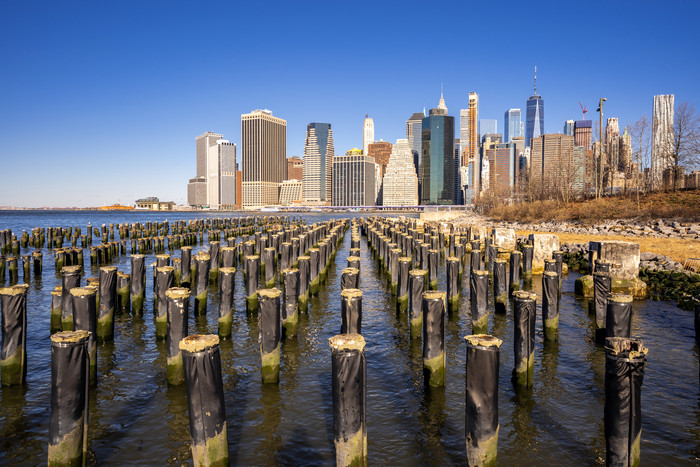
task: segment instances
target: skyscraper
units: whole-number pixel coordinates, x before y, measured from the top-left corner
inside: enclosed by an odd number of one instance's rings
[[[607,162],[611,170],[617,171],[619,163],[620,135],[618,118],[614,117],[607,118],[606,129],[605,143],[608,160]]]
[[[674,136],[674,94],[668,95],[658,95],[654,96],[653,106],[652,127],[652,144],[651,181],[652,189],[657,189],[661,188],[663,179],[663,171],[673,166],[672,152]]]
[[[522,126],[521,117],[521,109],[510,109],[505,112],[504,120],[504,124],[503,141],[508,143],[511,142],[514,137],[519,137],[523,136],[521,130]]]
[[[412,152],[416,174],[420,173],[419,172],[421,145],[422,119],[426,116],[422,111],[418,113],[414,113],[406,122],[406,136],[410,148]]]
[[[309,123],[307,127],[304,151],[303,166],[303,203],[327,205],[331,203],[332,165],[334,153],[333,136],[331,125],[327,123]]]
[[[196,138],[196,177],[190,180],[188,187],[188,204],[194,207],[208,207],[214,209],[225,207],[230,208],[236,204],[235,190],[236,182],[236,145],[222,139],[222,135],[214,132],[206,132]]]
[[[414,206],[418,204],[418,180],[414,169],[412,153],[407,139],[398,139],[393,147],[388,165],[387,165],[383,179],[383,205],[388,206]]]
[[[448,116],[444,108],[430,109],[429,116],[424,118],[422,122],[422,147],[420,175],[421,181],[421,204],[435,205],[440,204],[450,205],[455,203],[454,142],[454,117]]]
[[[583,147],[587,150],[591,150],[592,142],[592,124],[591,120],[582,120],[574,122],[574,130],[575,146],[579,146]]]
[[[551,196],[556,193],[571,192],[579,174],[574,163],[574,137],[561,134],[546,134],[533,139],[532,146],[530,175],[533,188],[543,196]]]
[[[363,126],[363,154],[368,156],[368,145],[374,141],[374,126],[373,119],[366,115]]]
[[[279,198],[279,187],[282,181],[287,178],[286,145],[286,120],[273,116],[270,110],[254,110],[252,113],[241,115],[242,161],[242,204],[244,208],[252,208],[278,204]]]
[[[478,94],[474,92],[470,92],[468,98],[468,109],[460,109],[460,148],[462,156],[461,167],[467,167],[466,171],[460,170],[460,182],[463,188],[464,196],[463,200],[465,204],[469,204],[473,203],[478,195],[480,175],[479,154],[478,115]],[[461,175],[467,173],[466,179]]]
[[[498,134],[497,127],[497,119],[481,119],[479,122],[479,134],[482,139],[484,135],[491,134]]]
[[[565,120],[563,134],[567,135],[568,136],[572,136],[574,133],[574,124],[575,124],[574,120]]]
[[[536,66],[535,68],[535,80],[534,93],[527,101],[526,112],[526,126],[525,143],[529,148],[532,139],[541,136],[544,132],[544,102],[541,96],[537,95],[536,84]]]
[[[358,149],[352,149],[344,155],[334,157],[332,175],[332,206],[374,206],[376,197],[375,190],[375,163],[372,158],[364,154]]]

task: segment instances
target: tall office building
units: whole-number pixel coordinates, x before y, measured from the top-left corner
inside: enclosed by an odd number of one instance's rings
[[[382,186],[384,174],[392,152],[392,142],[376,141],[369,144],[366,155],[373,158],[378,168],[377,176],[375,180],[376,184],[376,204],[379,205],[383,204],[382,200],[383,196]]]
[[[214,132],[206,132],[196,138],[196,177],[190,180],[188,184],[188,205],[195,207],[205,207],[216,209],[223,207],[231,209],[236,203],[235,189],[236,183],[236,145],[222,139],[222,135]]]
[[[658,189],[662,187],[663,177],[664,170],[673,166],[673,159],[672,155],[674,136],[674,94],[668,95],[658,95],[654,96],[652,121],[652,144],[651,179],[652,189]]]
[[[592,145],[592,124],[591,120],[582,120],[574,122],[574,130],[575,146],[579,146],[583,147],[587,150],[590,150]]]
[[[334,157],[332,175],[332,206],[371,206],[375,204],[375,182],[376,164],[372,158],[364,154],[358,149],[352,149],[344,155]]]
[[[514,147],[511,143],[504,143],[496,141],[491,141],[489,137],[484,143],[483,148],[483,156],[488,162],[488,172],[489,188],[490,192],[500,198],[507,198],[511,196],[515,174],[514,155],[513,157]]]
[[[446,115],[446,109],[430,109],[429,115],[422,120],[422,146],[420,174],[421,184],[421,204],[434,205],[440,204],[449,205],[455,204],[455,197],[454,148],[454,117]]]
[[[574,137],[561,134],[546,134],[533,139],[532,144],[530,173],[532,185],[534,192],[546,197],[562,190],[571,190],[576,181],[577,171],[573,155],[574,147]]]
[[[620,136],[618,118],[612,117],[607,119],[606,126],[605,146],[606,146],[607,163],[613,171],[617,171],[619,164]]]
[[[331,203],[332,166],[334,154],[333,136],[331,125],[327,123],[309,123],[307,127],[304,151],[303,166],[303,201],[308,204],[327,205]]]
[[[368,154],[368,145],[374,141],[374,126],[373,119],[366,115],[363,125],[363,154],[366,155]]]
[[[242,159],[242,207],[247,208],[263,207],[267,205],[276,205],[279,201],[279,186],[287,177],[286,146],[286,120],[273,116],[270,110],[255,110],[249,114],[242,114],[241,119]]]
[[[479,122],[479,134],[482,139],[484,135],[491,134],[498,134],[497,127],[497,119],[481,119]]]
[[[535,79],[534,94],[527,100],[526,111],[526,127],[525,142],[526,146],[531,146],[531,140],[540,136],[544,133],[544,102],[541,96],[537,95],[536,84],[536,67],[535,69]]]
[[[461,156],[460,181],[462,187],[463,203],[470,204],[474,202],[479,190],[480,169],[478,122],[478,94],[474,92],[470,92],[468,98],[468,108],[460,110],[460,146]],[[463,170],[464,166],[467,170]]]
[[[414,206],[418,205],[418,179],[414,169],[412,152],[407,139],[398,139],[393,147],[389,161],[383,179],[383,205],[388,206]]]
[[[568,136],[573,136],[574,132],[574,127],[575,123],[574,120],[565,120],[563,134],[567,135]]]
[[[514,137],[523,137],[522,132],[521,109],[510,109],[505,112],[504,118],[504,122],[503,141],[508,143],[511,142]]]
[[[406,137],[411,150],[416,173],[418,174],[420,162],[421,144],[422,120],[425,116],[425,112],[419,112],[414,114],[406,121]]]

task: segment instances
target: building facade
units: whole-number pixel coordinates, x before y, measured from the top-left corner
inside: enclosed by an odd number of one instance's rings
[[[460,182],[462,190],[462,200],[464,204],[469,204],[473,203],[478,195],[480,178],[479,147],[478,121],[479,113],[479,99],[478,94],[474,92],[469,92],[467,109],[460,109],[460,147],[461,155]]]
[[[576,182],[578,172],[574,164],[574,137],[562,134],[546,134],[533,139],[530,163],[530,182],[534,193],[544,198],[552,197],[558,193],[571,193]]]
[[[374,141],[374,126],[373,119],[366,115],[363,124],[363,154],[368,155],[368,145]]]
[[[538,95],[535,87],[535,93],[527,100],[526,111],[526,127],[525,142],[526,146],[530,146],[532,143],[532,139],[541,136],[544,132],[544,102],[541,96]]]
[[[658,95],[654,96],[653,104],[652,127],[652,157],[650,174],[651,180],[650,179],[652,189],[656,190],[662,188],[663,176],[664,170],[673,166],[673,151],[674,131],[673,127],[674,121],[674,94],[667,95]]]
[[[574,132],[575,146],[579,146],[583,147],[587,150],[591,150],[592,144],[592,124],[591,120],[582,120],[574,122]]]
[[[303,201],[310,205],[327,205],[331,204],[332,176],[332,164],[334,155],[333,134],[330,123],[309,123],[307,127],[304,151],[303,168]]]
[[[302,202],[302,181],[299,179],[292,179],[288,180],[284,180],[280,186],[280,199],[279,204],[283,206],[297,205]]]
[[[333,160],[332,181],[332,206],[371,206],[375,204],[375,163],[372,158],[364,154],[358,149],[352,149],[342,156],[335,156]]]
[[[572,136],[574,133],[574,127],[575,123],[574,120],[566,120],[564,124],[563,134],[567,135],[568,136]]]
[[[482,139],[484,135],[489,134],[498,134],[497,127],[497,120],[493,119],[481,119],[479,122],[479,134]]]
[[[288,157],[287,160],[287,180],[303,180],[303,160],[298,157]]]
[[[422,122],[422,147],[420,175],[421,185],[421,204],[430,205],[450,205],[455,204],[455,175],[454,170],[455,166],[454,159],[454,117],[446,115],[446,111],[439,109],[430,109],[429,116],[424,118]]]
[[[415,113],[406,121],[406,138],[408,141],[409,146],[411,150],[416,173],[417,175],[419,172],[421,148],[422,128],[422,120],[425,116],[424,112],[418,112],[420,113]]]
[[[383,205],[388,206],[414,206],[418,205],[418,180],[413,163],[413,155],[409,143],[407,139],[398,139],[393,147],[389,161],[383,179]]]
[[[287,179],[286,144],[286,120],[273,116],[270,110],[255,110],[249,114],[242,114],[241,119],[242,167],[242,208],[256,208],[268,205],[276,205],[279,201],[279,187],[282,181]]]
[[[514,137],[522,137],[522,120],[521,109],[510,109],[505,112],[504,119],[504,126],[503,141],[509,143],[511,142]]]
[[[222,139],[223,135],[212,132],[206,132],[196,138],[196,177],[191,179],[188,184],[188,204],[193,207],[200,208],[206,207],[211,209],[230,208],[235,204],[236,152],[236,145]]]

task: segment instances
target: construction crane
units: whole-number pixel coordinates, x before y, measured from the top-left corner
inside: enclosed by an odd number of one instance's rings
[[[587,107],[580,102],[582,101],[579,101],[579,105],[580,105],[583,116],[583,120],[586,120],[586,114],[588,111],[587,112]]]

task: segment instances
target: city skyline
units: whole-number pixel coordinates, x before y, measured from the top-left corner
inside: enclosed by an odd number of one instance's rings
[[[459,110],[467,107],[469,91],[479,94],[479,118],[501,121],[505,111],[516,107],[526,113],[526,101],[533,91],[533,73],[537,65],[537,92],[546,101],[545,133],[560,133],[566,119],[580,120],[579,100],[590,109],[587,118],[596,121],[596,102],[606,96],[605,117],[618,117],[620,133],[644,114],[651,120],[654,95],[675,94],[676,103],[687,101],[699,105],[700,85],[694,80],[700,65],[687,59],[693,52],[692,20],[700,10],[699,4],[669,4],[664,10],[594,2],[584,8],[563,3],[545,14],[552,27],[531,31],[521,20],[534,6],[512,2],[503,4],[509,13],[501,23],[478,22],[469,32],[472,41],[488,33],[500,50],[513,30],[529,35],[528,40],[542,45],[537,52],[523,52],[507,57],[508,67],[476,67],[460,61],[460,16],[489,17],[487,5],[451,5],[449,10],[435,7],[417,14],[416,9],[367,4],[375,14],[390,14],[396,19],[379,33],[360,5],[337,5],[303,16],[293,4],[279,3],[279,14],[270,19],[261,5],[210,4],[218,12],[213,18],[208,8],[176,7],[163,3],[106,5],[88,4],[67,8],[47,3],[38,8],[32,2],[0,6],[0,33],[6,46],[0,53],[9,72],[0,77],[0,91],[5,110],[0,127],[0,156],[6,176],[0,186],[0,205],[27,206],[96,206],[154,196],[186,204],[186,183],[195,174],[193,137],[208,131],[219,133],[238,147],[237,162],[242,167],[241,114],[264,107],[288,121],[286,157],[303,155],[306,124],[318,121],[332,123],[337,155],[362,145],[360,122],[367,113],[374,119],[376,140],[393,141],[406,137],[406,118],[434,106],[442,86],[449,115],[459,120]],[[441,50],[420,43],[412,53],[445,64],[406,76],[403,24],[443,23],[446,36]],[[327,52],[311,70],[304,59],[311,32],[328,34]],[[603,24],[586,37],[589,55],[570,50],[571,23]],[[203,49],[217,56],[217,72],[205,73],[197,65]],[[682,73],[670,73],[655,65],[655,56],[664,56],[669,63],[683,63]],[[368,48],[377,59],[366,73],[348,73],[349,69],[366,63]],[[358,41],[334,33],[342,27],[367,34]],[[264,24],[267,37],[254,41],[243,41]],[[108,176],[95,176],[95,164],[113,166]],[[600,5],[605,5],[608,20],[597,22]],[[201,99],[203,89],[217,97]],[[620,59],[635,66],[619,67]],[[29,191],[26,177],[35,182]],[[230,19],[235,17],[237,26],[232,29]]]

